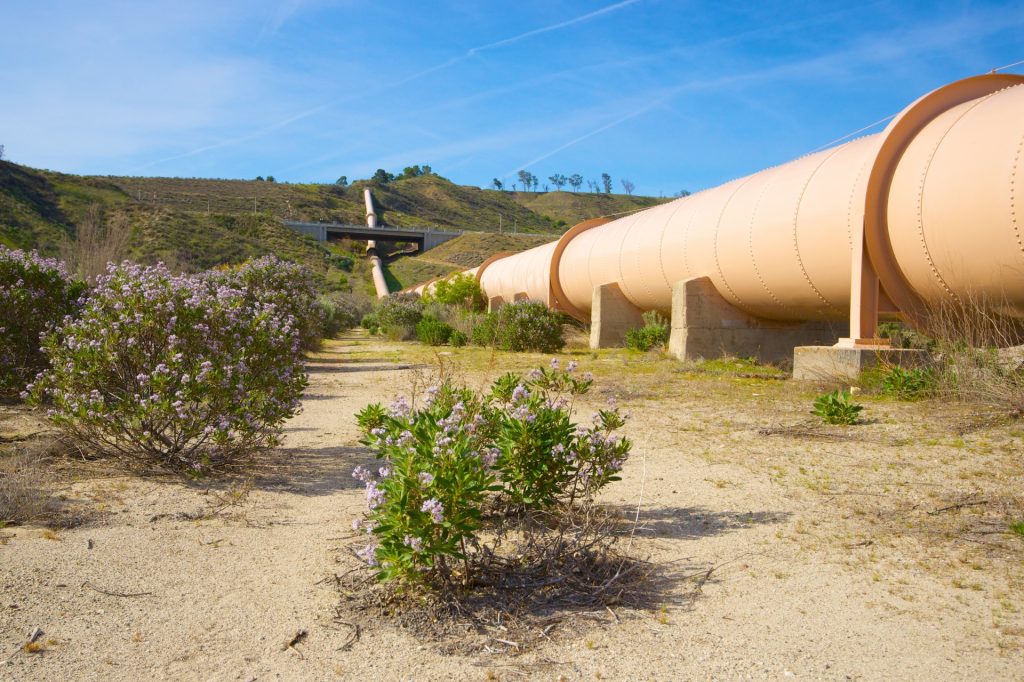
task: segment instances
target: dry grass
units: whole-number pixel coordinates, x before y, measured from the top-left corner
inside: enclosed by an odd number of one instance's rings
[[[46,515],[50,507],[50,495],[48,491],[47,473],[39,457],[25,451],[10,455],[0,454],[0,523],[15,523],[20,524],[38,520]]]
[[[61,257],[67,264],[70,270],[86,281],[94,282],[96,278],[106,272],[107,264],[111,262],[118,263],[128,256],[132,230],[130,218],[126,213],[118,211],[107,215],[98,204],[93,204],[87,210],[84,217],[76,226],[74,240],[65,241],[61,248]]]
[[[487,540],[495,550],[477,550],[471,554],[472,575],[432,590],[413,585],[379,584],[369,568],[357,569],[335,579],[343,599],[338,612],[354,612],[361,619],[358,628],[396,625],[437,646],[442,652],[466,654],[495,653],[519,654],[558,636],[577,636],[598,624],[613,624],[638,613],[658,611],[677,576],[618,547],[632,532],[632,526],[626,518],[607,509],[588,505],[502,520]]]

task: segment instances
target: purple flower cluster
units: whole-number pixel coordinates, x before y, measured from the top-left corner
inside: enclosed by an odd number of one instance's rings
[[[442,503],[434,497],[425,501],[421,506],[420,511],[430,514],[434,523],[439,524],[444,521],[444,508]]]
[[[96,449],[148,456],[188,469],[192,464],[225,461],[243,452],[276,442],[282,423],[296,412],[306,380],[301,358],[301,343],[292,314],[209,276],[174,275],[161,265],[147,267],[127,262],[109,266],[107,274],[99,277],[79,320],[66,320],[58,338],[51,338],[45,347],[53,366],[32,389],[33,399],[50,398],[54,403],[54,422],[75,432]]]
[[[47,360],[41,349],[41,340],[80,308],[85,285],[70,276],[63,263],[51,258],[44,258],[35,252],[14,251],[0,245],[0,395],[17,395],[35,375],[47,366]],[[28,397],[28,390],[21,397]]]

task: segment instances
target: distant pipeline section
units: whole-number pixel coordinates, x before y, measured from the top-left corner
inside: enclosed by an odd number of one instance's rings
[[[375,240],[368,240],[366,252],[371,264],[373,281],[378,299],[386,297],[389,293],[389,289],[383,272],[382,261],[377,253]],[[369,228],[377,228],[377,218],[370,189],[365,187],[364,192],[364,200],[366,211],[366,221]]]
[[[884,130],[617,220],[596,219],[573,227],[556,242],[491,260],[472,271],[492,305],[528,298],[605,328],[620,327],[609,315],[636,320],[642,311],[657,310],[673,316],[673,336],[699,327],[694,307],[705,306],[723,331],[734,325],[792,332],[800,324],[833,329],[831,340],[850,347],[875,343],[879,317],[897,317],[913,323],[929,305],[972,298],[999,302],[1001,313],[1024,318],[1024,76],[992,73],[958,81],[932,91],[905,108]],[[729,334],[722,335],[721,351],[738,351]],[[800,344],[800,333],[790,334],[789,349]],[[591,345],[605,345],[597,334]]]

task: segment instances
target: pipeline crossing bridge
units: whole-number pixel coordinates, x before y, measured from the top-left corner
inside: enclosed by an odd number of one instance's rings
[[[345,238],[364,240],[400,242],[413,242],[417,244],[420,252],[429,250],[462,234],[461,232],[452,232],[413,227],[370,227],[363,225],[332,223],[284,221],[286,226],[301,233],[306,234],[321,242]]]

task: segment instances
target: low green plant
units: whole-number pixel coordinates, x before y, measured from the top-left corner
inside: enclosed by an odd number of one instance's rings
[[[842,425],[851,425],[857,422],[863,406],[853,401],[851,392],[837,390],[830,393],[819,395],[815,400],[811,413],[819,417],[827,424]]]
[[[376,474],[361,466],[352,474],[365,484],[368,510],[353,526],[369,539],[358,555],[377,569],[378,579],[441,586],[459,577],[468,584],[479,562],[494,555],[500,535],[492,526],[510,515],[542,510],[553,525],[575,505],[591,503],[596,493],[618,476],[632,445],[616,433],[626,420],[613,402],[596,414],[589,426],[573,422],[574,401],[591,389],[592,376],[576,376],[574,361],[561,370],[556,359],[551,368],[534,370],[526,378],[510,373],[499,378],[487,392],[476,392],[447,380],[428,388],[417,404],[399,397],[387,408],[379,404],[368,405],[356,416],[365,444],[372,448],[381,464]]]
[[[413,330],[423,316],[423,303],[418,295],[407,293],[394,293],[378,300],[376,308],[377,322],[382,329],[393,327],[406,327]]]
[[[368,313],[363,316],[360,322],[360,326],[371,334],[377,334],[380,328],[379,321],[376,313]]]
[[[922,368],[905,369],[895,365],[885,373],[882,383],[882,392],[899,400],[912,401],[922,398],[931,388],[934,382],[934,377],[929,370]]]
[[[450,345],[454,347],[462,347],[466,345],[469,339],[465,333],[457,329],[453,329],[449,341]]]
[[[323,338],[332,338],[340,333],[354,328],[360,325],[360,321],[367,315],[372,308],[371,302],[365,297],[350,293],[336,292],[321,298],[319,303],[322,310],[323,328]]]
[[[648,351],[654,348],[663,348],[668,343],[670,334],[670,326],[668,321],[656,311],[648,311],[643,314],[644,326],[627,330],[625,342],[627,348],[640,351]]]
[[[1009,524],[1009,529],[1010,533],[1020,536],[1024,536],[1024,521],[1020,521]]]
[[[482,311],[486,306],[486,301],[477,279],[473,274],[461,273],[453,276],[441,279],[431,285],[423,295],[424,302],[436,302],[446,305],[456,306],[468,310]]]
[[[427,315],[423,317],[417,324],[415,328],[418,340],[426,344],[434,346],[439,346],[446,343],[450,340],[453,330],[450,325],[443,322],[432,316]]]
[[[534,301],[519,301],[501,306],[496,312],[488,313],[473,330],[472,338],[474,345],[493,346],[501,350],[514,351],[532,351],[550,353],[558,351],[565,345],[562,314],[550,309],[542,303]]]

